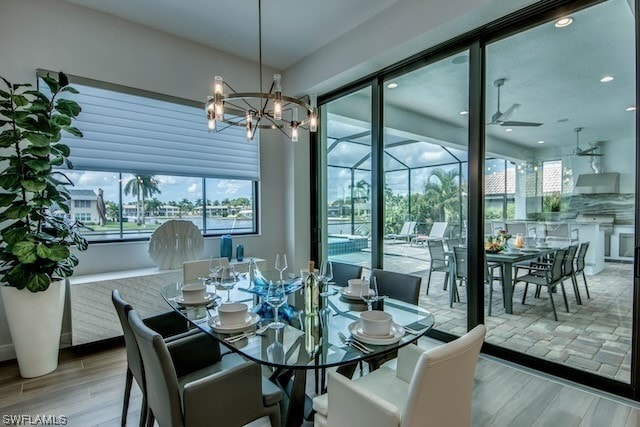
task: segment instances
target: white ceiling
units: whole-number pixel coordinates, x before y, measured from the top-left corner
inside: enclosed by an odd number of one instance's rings
[[[70,2],[116,16],[223,51],[252,60],[258,61],[258,0],[65,0]],[[320,1],[304,0],[264,0],[262,4],[262,29],[263,63],[276,69],[283,70],[397,2],[399,0],[324,0]]]

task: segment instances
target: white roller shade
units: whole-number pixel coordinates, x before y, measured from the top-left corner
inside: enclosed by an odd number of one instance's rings
[[[246,141],[244,128],[232,126],[219,133],[208,133],[204,107],[198,107],[75,83],[71,83],[81,94],[64,93],[64,97],[72,99],[81,106],[82,112],[73,124],[85,134],[81,139],[67,135],[63,136],[63,142],[71,147],[71,160],[76,170],[108,171],[168,175],[199,176],[217,178],[251,180],[259,180],[260,173],[259,156],[259,134],[250,142]],[[40,80],[38,89],[49,96],[48,88],[44,82]]]

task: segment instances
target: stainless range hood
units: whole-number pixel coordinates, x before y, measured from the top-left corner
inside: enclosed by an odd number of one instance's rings
[[[583,174],[579,175],[574,187],[576,192],[582,194],[614,193],[615,194],[619,193],[619,173],[595,173],[591,174]]]

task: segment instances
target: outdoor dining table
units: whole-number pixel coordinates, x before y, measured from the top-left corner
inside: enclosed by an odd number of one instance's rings
[[[513,268],[516,263],[538,258],[549,254],[556,250],[556,248],[537,248],[539,249],[522,252],[499,252],[497,253],[485,252],[486,262],[493,263],[498,263],[503,265],[503,278],[502,278],[504,298],[504,305],[505,313],[513,314],[513,294],[514,290],[513,275]],[[451,290],[455,289],[455,263],[450,261],[453,260],[453,251],[446,251],[445,254],[449,259],[449,285]]]
[[[343,288],[328,286],[330,295],[322,298],[323,308],[317,315],[307,317],[302,313],[282,329],[268,329],[261,335],[249,335],[231,344],[224,339],[241,332],[222,333],[211,325],[217,314],[217,306],[199,307],[184,307],[176,301],[181,295],[181,283],[174,283],[163,288],[161,292],[163,297],[175,311],[184,316],[190,327],[197,327],[228,349],[271,369],[271,379],[283,388],[287,398],[283,402],[286,406],[283,419],[286,426],[299,426],[312,415],[311,399],[306,394],[306,381],[307,371],[324,372],[324,368],[341,367],[355,364],[362,360],[392,352],[414,341],[431,329],[434,323],[433,315],[421,307],[390,298],[383,299],[383,309],[392,315],[394,323],[412,329],[399,337],[397,342],[382,345],[366,344],[373,352],[366,354],[342,342],[339,334],[350,335],[350,330],[358,320],[360,312],[365,311],[368,307],[359,300],[346,298],[338,291]],[[244,302],[251,307],[255,298],[248,293]],[[268,324],[270,320],[262,319],[256,324],[256,328]],[[213,285],[207,285],[207,292],[215,292]],[[238,287],[243,288],[240,281]],[[234,296],[240,296],[237,291]]]

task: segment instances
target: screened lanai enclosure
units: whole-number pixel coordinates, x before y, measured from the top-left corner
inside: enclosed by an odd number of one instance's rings
[[[626,383],[630,381],[634,246],[636,229],[635,98],[633,11],[625,0],[609,0],[573,13],[573,25],[558,28],[552,20],[494,41],[482,48],[485,66],[484,81],[469,72],[474,50],[455,50],[431,60],[410,63],[320,102],[322,120],[319,156],[321,189],[318,206],[320,258],[353,264],[389,270],[423,277],[419,304],[434,313],[437,330],[457,336],[467,331],[468,309],[479,306],[469,288],[483,289],[487,343]],[[535,292],[520,279],[527,271],[509,261],[517,258],[527,265],[545,254],[587,245],[583,263],[575,256],[564,264],[567,307],[560,292]],[[506,276],[496,273],[497,281],[466,283],[466,267],[456,265],[455,251],[467,249],[482,252],[486,261],[500,264]],[[468,153],[479,153],[478,133],[470,143],[469,110],[470,81],[482,86],[485,114],[475,131],[484,134],[482,162]],[[468,223],[479,224],[477,212],[468,212],[472,200],[477,205],[479,187],[484,211],[477,231],[472,229],[475,241],[470,241]],[[511,258],[484,252],[487,242],[501,233],[510,237],[497,249]],[[431,256],[430,245],[441,245],[441,260]],[[573,281],[569,265],[581,270]]]

